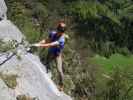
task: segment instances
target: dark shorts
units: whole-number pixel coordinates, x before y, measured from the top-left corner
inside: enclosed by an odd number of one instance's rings
[[[49,48],[48,53],[56,57],[57,56],[61,53],[61,49],[59,48]]]

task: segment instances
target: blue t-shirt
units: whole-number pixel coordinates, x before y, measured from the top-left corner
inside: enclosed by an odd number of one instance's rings
[[[64,35],[63,35],[59,37],[57,36],[57,32],[56,31],[52,31],[51,33],[50,31],[49,37],[52,43],[53,42],[57,42],[55,41],[59,42],[59,46],[50,47],[49,50],[49,52],[55,55],[56,56],[58,56],[60,52],[61,52],[64,47],[65,42],[65,38]]]

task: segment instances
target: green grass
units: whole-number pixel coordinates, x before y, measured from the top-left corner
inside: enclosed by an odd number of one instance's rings
[[[118,67],[123,70],[132,66],[133,66],[133,55],[129,56],[124,56],[120,54],[115,54],[113,55],[108,58],[107,58],[97,55],[92,58],[92,63],[94,63],[101,66],[106,72],[112,72],[113,69],[117,67]]]

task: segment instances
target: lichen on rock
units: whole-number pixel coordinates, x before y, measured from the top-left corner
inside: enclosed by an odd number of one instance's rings
[[[33,97],[25,95],[19,95],[15,98],[18,100],[40,100],[36,97]]]
[[[8,88],[15,89],[15,88],[17,85],[17,75],[10,74],[6,74],[0,73],[0,77],[4,82],[6,84]]]

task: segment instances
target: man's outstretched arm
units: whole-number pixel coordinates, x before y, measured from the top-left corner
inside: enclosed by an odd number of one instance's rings
[[[34,44],[34,46],[39,47],[45,47],[43,48],[48,47],[58,46],[59,44],[59,42],[57,41],[49,43],[43,43],[45,44],[41,43]]]

